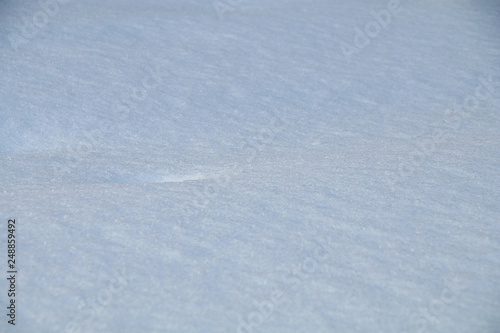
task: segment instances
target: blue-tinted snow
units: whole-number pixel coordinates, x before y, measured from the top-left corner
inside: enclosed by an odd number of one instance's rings
[[[0,0],[0,176],[1,248],[6,249],[6,220],[15,217],[18,222],[18,299],[16,327],[10,327],[4,313],[0,324],[0,332],[496,332],[500,327],[500,253],[499,198],[500,137],[499,108],[500,7],[496,1],[328,1],[324,0],[180,1],[24,1]],[[7,279],[0,279],[2,313],[6,312]],[[394,12],[377,26],[372,13]]]

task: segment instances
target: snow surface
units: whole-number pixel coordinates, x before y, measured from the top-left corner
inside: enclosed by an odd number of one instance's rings
[[[1,248],[6,250],[7,218],[16,218],[18,243],[17,315],[15,328],[7,323],[7,279],[0,279],[1,332],[500,332],[500,98],[500,4],[494,0],[352,1],[303,0],[164,0],[92,0],[24,1],[4,0],[0,2],[0,180]],[[378,32],[373,13],[391,9],[396,11]],[[2,270],[7,270],[7,253],[2,251]],[[354,38],[367,27],[371,37]]]

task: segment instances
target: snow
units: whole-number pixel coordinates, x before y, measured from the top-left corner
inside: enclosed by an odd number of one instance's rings
[[[17,219],[17,270],[16,327],[7,323],[8,280],[0,282],[2,316],[0,332],[494,332],[500,328],[500,168],[500,75],[499,4],[495,1],[399,1],[253,0],[127,1],[65,0],[20,1],[0,0],[0,211],[3,222],[0,247],[7,249],[7,219]],[[1,270],[8,271],[6,251]]]

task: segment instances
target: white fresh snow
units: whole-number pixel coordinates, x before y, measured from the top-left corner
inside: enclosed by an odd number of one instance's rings
[[[349,1],[305,0],[186,0],[64,0],[21,1],[0,0],[0,270],[7,274],[7,218],[17,220],[16,326],[7,323],[8,279],[0,278],[0,332],[403,332],[498,332],[500,328],[500,4],[495,0]]]

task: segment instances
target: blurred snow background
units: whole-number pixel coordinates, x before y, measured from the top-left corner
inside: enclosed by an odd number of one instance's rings
[[[421,1],[231,0],[105,1],[86,0],[22,1],[4,0],[0,2],[0,210],[5,226],[0,243],[6,249],[6,219],[15,217],[18,222],[18,301],[16,327],[0,322],[0,332],[499,332],[500,326],[500,175],[500,98],[500,4],[496,1]],[[6,307],[7,280],[1,279],[0,287]]]

